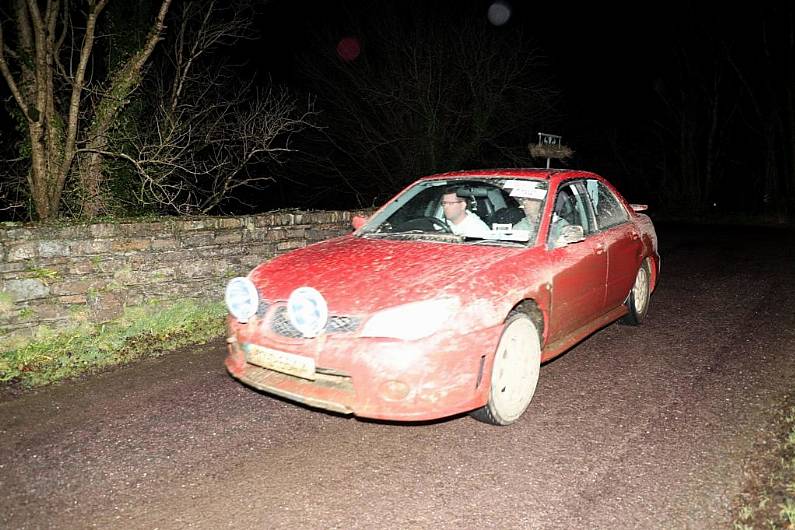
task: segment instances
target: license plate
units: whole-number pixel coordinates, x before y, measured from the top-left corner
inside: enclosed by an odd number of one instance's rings
[[[248,344],[243,346],[247,362],[266,368],[283,373],[311,380],[315,380],[315,363],[313,358],[303,356],[279,351],[252,344]]]

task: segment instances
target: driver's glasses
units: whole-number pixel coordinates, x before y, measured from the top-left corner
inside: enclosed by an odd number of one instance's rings
[[[449,206],[450,205],[459,204],[465,201],[461,200],[458,200],[456,201],[441,201],[441,204]]]

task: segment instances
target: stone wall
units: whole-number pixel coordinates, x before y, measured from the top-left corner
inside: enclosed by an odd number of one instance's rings
[[[224,284],[230,277],[246,274],[253,266],[280,253],[351,232],[351,213],[342,211],[299,212],[291,211],[241,217],[221,217],[192,219],[168,218],[158,220],[64,225],[0,224],[0,351],[25,342],[41,325],[55,329],[67,327],[77,322],[101,323],[119,317],[124,308],[152,301],[191,298],[222,301]]]

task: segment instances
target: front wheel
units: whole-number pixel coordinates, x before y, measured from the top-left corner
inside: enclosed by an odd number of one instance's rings
[[[505,323],[502,334],[496,350],[492,370],[488,402],[485,406],[470,413],[475,419],[494,425],[508,425],[516,421],[525,411],[533,397],[539,377],[541,352],[538,332],[534,323],[525,313],[517,313],[510,316]]]
[[[644,260],[641,265],[637,274],[635,282],[625,304],[630,312],[621,320],[622,323],[632,325],[639,325],[644,320],[648,310],[650,295],[650,274],[648,260]]]

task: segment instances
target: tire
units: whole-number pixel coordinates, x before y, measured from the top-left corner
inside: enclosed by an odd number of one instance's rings
[[[625,304],[629,311],[627,315],[621,319],[621,323],[631,325],[638,325],[642,323],[645,318],[648,311],[650,296],[650,279],[651,277],[648,262],[648,260],[644,260],[641,265],[636,276],[635,282],[627,298]]]
[[[489,424],[503,426],[513,423],[523,414],[533,397],[539,377],[541,353],[539,336],[536,326],[529,316],[523,313],[514,313],[506,321],[495,354],[490,381],[489,398],[485,406],[472,412],[472,417]]]

